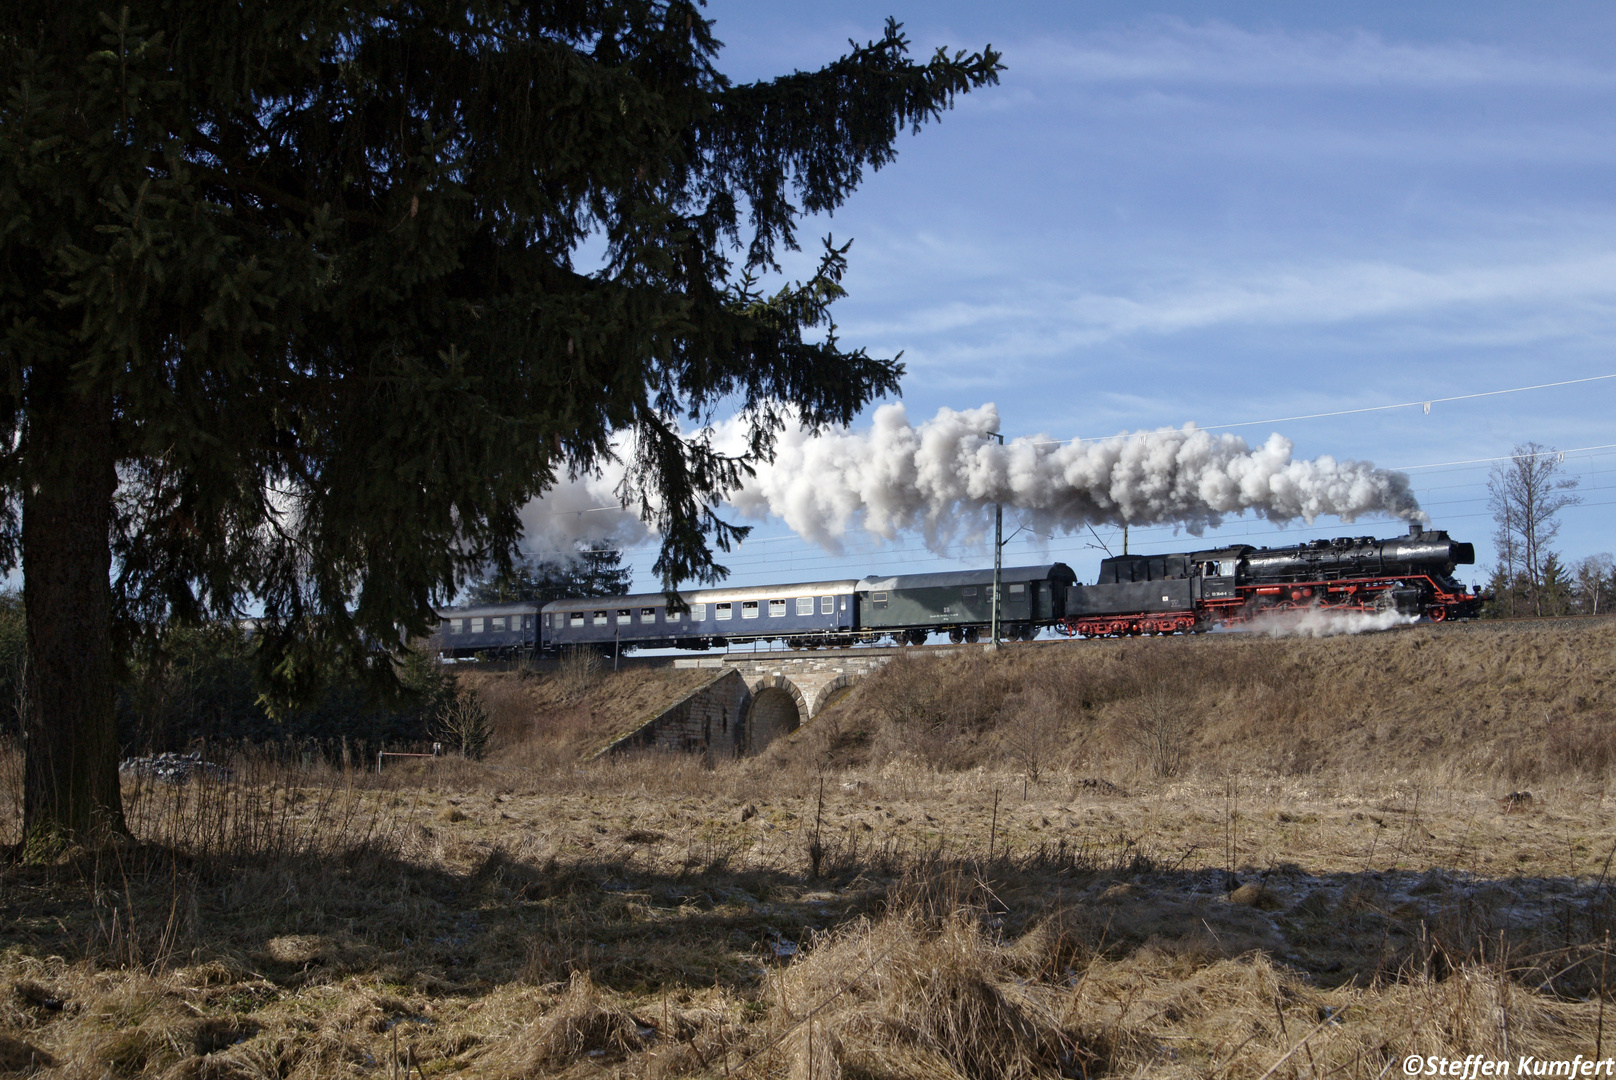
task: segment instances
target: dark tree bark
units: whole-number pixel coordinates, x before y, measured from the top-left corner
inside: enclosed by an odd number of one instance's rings
[[[35,371],[34,395],[23,449],[30,479],[23,492],[24,590],[32,693],[25,728],[24,842],[29,851],[40,854],[58,845],[125,829],[117,767],[109,539],[116,476],[110,399],[73,389],[66,371]]]

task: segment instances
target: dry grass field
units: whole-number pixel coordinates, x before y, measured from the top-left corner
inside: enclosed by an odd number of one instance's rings
[[[260,1080],[407,1076],[800,1078],[1113,1076],[1231,1078],[1399,1076],[1405,1054],[1565,1057],[1616,1054],[1604,1017],[1615,923],[1616,622],[1415,628],[1350,638],[1274,640],[1247,635],[1026,647],[902,658],[757,758],[714,765],[653,754],[592,762],[587,756],[695,674],[566,669],[546,676],[479,676],[473,681],[496,725],[488,760],[390,765],[383,775],[236,757],[233,781],[173,787],[126,780],[132,842],[0,872],[0,1071],[46,1077]],[[17,791],[18,756],[0,756],[5,793]],[[14,794],[0,828],[16,836]]]

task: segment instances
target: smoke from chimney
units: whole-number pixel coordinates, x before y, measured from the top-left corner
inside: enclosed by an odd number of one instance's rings
[[[1074,532],[1088,525],[1177,525],[1198,536],[1230,517],[1248,513],[1277,523],[1332,515],[1347,523],[1366,515],[1386,515],[1417,521],[1425,518],[1403,474],[1329,456],[1295,460],[1292,441],[1276,433],[1254,448],[1234,434],[1216,434],[1187,425],[1070,444],[1041,437],[1012,439],[1002,447],[984,434],[1000,430],[1000,418],[994,404],[966,410],[941,409],[932,419],[912,425],[902,404],[877,408],[868,431],[835,429],[816,436],[798,426],[781,433],[774,462],[757,466],[757,476],[730,500],[746,516],[777,516],[802,537],[836,551],[850,530],[863,529],[889,540],[905,532],[919,532],[932,550],[981,541],[991,528],[991,505],[998,500],[1039,533]],[[738,426],[719,425],[718,444],[738,437]]]

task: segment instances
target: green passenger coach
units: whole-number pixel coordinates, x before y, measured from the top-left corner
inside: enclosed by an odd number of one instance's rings
[[[920,643],[928,633],[947,633],[953,642],[976,641],[991,627],[993,570],[984,570],[865,578],[857,583],[859,631],[893,633],[894,637]],[[1064,617],[1066,589],[1077,581],[1074,572],[1065,563],[1002,568],[1000,618],[1005,639],[1032,639],[1040,626]]]

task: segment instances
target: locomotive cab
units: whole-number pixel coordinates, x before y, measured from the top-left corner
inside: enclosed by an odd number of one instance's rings
[[[1213,549],[1191,553],[1188,558],[1196,573],[1196,599],[1205,602],[1231,602],[1238,599],[1237,586],[1241,567],[1246,555],[1252,550],[1248,547],[1242,546],[1220,549]]]

